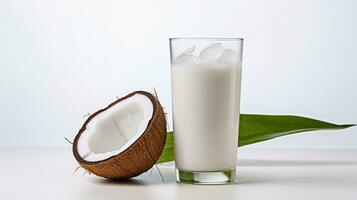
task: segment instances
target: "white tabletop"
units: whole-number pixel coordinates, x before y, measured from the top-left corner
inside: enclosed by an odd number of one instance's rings
[[[249,150],[242,148],[238,154],[237,180],[234,184],[209,186],[197,185],[177,184],[175,180],[174,167],[166,164],[159,166],[165,182],[162,181],[156,169],[126,182],[112,182],[108,180],[83,173],[81,169],[75,172],[76,164],[70,151],[42,150],[0,150],[0,199],[43,199],[54,200],[59,199],[63,200],[80,199],[86,200],[97,199],[153,199],[157,200],[164,199],[220,199],[224,200],[237,199],[247,199],[251,200],[267,198],[276,200],[281,199],[288,200],[299,199],[321,199],[325,200],[334,199],[357,199],[357,150]]]

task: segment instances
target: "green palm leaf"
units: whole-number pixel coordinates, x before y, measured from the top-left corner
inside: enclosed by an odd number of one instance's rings
[[[342,129],[354,126],[349,124],[345,125],[339,125],[325,122],[309,118],[297,116],[287,115],[266,115],[244,114],[240,114],[239,141],[239,147],[264,141],[272,139],[278,137],[282,136],[301,132],[321,130],[325,130]],[[157,163],[169,162],[174,160],[174,158],[173,131],[168,132],[166,143],[162,154]]]

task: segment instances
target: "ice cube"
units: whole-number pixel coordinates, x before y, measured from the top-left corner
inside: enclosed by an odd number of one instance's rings
[[[193,53],[195,49],[195,46],[193,46],[189,48],[184,51],[184,53],[188,53],[187,54],[189,53]]]
[[[182,54],[177,57],[176,58],[173,63],[176,64],[181,64],[194,63],[195,57],[193,54],[188,53],[184,53]]]
[[[231,49],[224,49],[224,50],[222,54],[217,60],[218,62],[226,64],[233,64],[237,62],[238,56],[237,52]]]
[[[213,43],[213,44],[207,47],[202,50],[201,51],[198,57],[198,60],[202,61],[206,60],[209,61],[213,61],[220,57],[222,54],[224,50],[222,44],[220,43]]]

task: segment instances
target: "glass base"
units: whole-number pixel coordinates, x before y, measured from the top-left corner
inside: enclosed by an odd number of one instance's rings
[[[177,182],[183,183],[196,184],[227,184],[233,182],[235,178],[235,174],[236,170],[235,168],[231,169],[219,171],[183,171],[185,170],[176,169],[176,176]]]

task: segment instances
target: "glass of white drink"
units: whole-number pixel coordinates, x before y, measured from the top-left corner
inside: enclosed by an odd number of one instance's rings
[[[241,72],[243,39],[239,38],[171,38],[170,42],[173,113],[174,142],[177,182],[200,184],[225,184],[233,181],[235,177],[236,164],[237,160],[237,152],[240,104]]]

